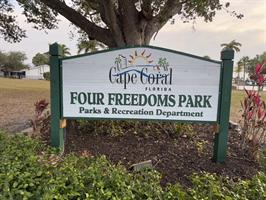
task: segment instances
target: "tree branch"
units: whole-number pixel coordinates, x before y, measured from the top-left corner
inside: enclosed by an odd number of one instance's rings
[[[143,0],[143,2],[141,6],[141,11],[143,15],[145,18],[145,19],[150,20],[151,20],[153,16],[153,12],[152,7],[151,5],[153,0]]]
[[[133,45],[140,44],[142,43],[141,39],[138,25],[139,21],[139,14],[135,6],[135,5],[134,1],[128,0],[118,0],[118,4],[121,17],[122,21],[123,32],[127,45]],[[127,35],[129,36],[131,37],[127,37]]]
[[[110,0],[104,0],[106,1],[101,0],[100,9],[100,13],[102,20],[106,23],[110,30],[117,45],[118,46],[125,46],[125,43],[122,32],[118,17],[117,16],[113,2]]]
[[[111,34],[110,30],[102,28],[96,25],[87,19],[81,14],[75,10],[66,5],[65,3],[59,0],[39,0],[50,8],[56,11],[66,18],[71,22],[80,28],[85,32],[89,35],[88,36],[93,38],[105,44],[110,47],[112,47],[116,46],[115,42],[112,37]]]
[[[182,10],[182,4],[186,1],[169,0],[165,3],[165,4],[163,8],[161,10],[153,19],[149,21],[146,27],[145,34],[145,44],[148,44],[153,35],[157,32],[167,23],[169,19],[177,14],[180,14]]]

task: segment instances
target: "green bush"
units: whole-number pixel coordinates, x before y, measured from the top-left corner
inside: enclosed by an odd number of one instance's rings
[[[163,122],[143,121],[121,120],[117,121],[103,120],[76,120],[76,124],[79,130],[83,133],[92,133],[98,135],[120,136],[125,133],[130,132],[134,134],[147,136],[150,135],[154,136],[162,134],[167,134],[172,136],[177,137],[183,134],[187,134],[190,138],[194,133],[193,126],[189,124],[170,122]]]
[[[121,166],[116,166],[107,161],[105,157],[95,158],[79,157],[72,155],[61,157],[54,153],[51,149],[45,150],[45,147],[37,140],[22,136],[9,137],[0,133],[0,199],[79,199],[163,199],[164,192],[160,184],[160,175],[154,171],[142,171],[134,173],[129,173]]]
[[[191,177],[193,186],[185,190],[178,184],[174,185],[170,185],[164,188],[160,186],[161,175],[153,170],[146,170],[132,173],[128,173],[122,166],[110,164],[105,157],[94,158],[78,157],[73,155],[61,156],[53,149],[45,147],[41,142],[36,139],[32,139],[22,135],[17,135],[13,137],[8,136],[0,132],[0,199],[13,199],[17,200],[24,199],[43,199],[47,200],[52,199],[94,199],[98,200],[113,199],[137,199],[141,200],[145,199],[156,200],[198,200],[202,199],[211,200],[241,200],[245,199],[256,200],[261,200],[266,199],[266,176],[263,172],[259,173],[251,179],[234,182],[227,178],[222,178],[212,174],[204,173],[200,175],[196,174]]]
[[[266,147],[262,150],[260,158],[260,162],[262,166],[264,173],[266,173]]]
[[[198,200],[200,199],[205,200],[262,200],[266,199],[266,175],[263,173],[259,173],[250,180],[241,180],[237,182],[233,182],[233,181],[227,178],[217,176],[213,174],[205,173],[201,175],[196,174],[192,176],[192,180],[193,186],[188,192],[190,197],[189,199]]]
[[[45,80],[50,80],[50,72],[47,72],[43,73],[43,76]]]

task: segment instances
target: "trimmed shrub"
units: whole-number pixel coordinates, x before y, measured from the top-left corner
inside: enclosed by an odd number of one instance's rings
[[[154,171],[142,171],[134,173],[129,173],[121,166],[116,166],[107,161],[104,156],[97,158],[79,157],[72,155],[68,155],[64,157],[57,155],[53,149],[45,150],[45,146],[37,140],[22,135],[20,136],[8,137],[1,132],[0,137],[0,199],[92,199],[163,199],[164,192],[160,184],[161,175]]]
[[[18,135],[11,137],[0,132],[0,199],[14,199],[18,200],[23,199],[43,199],[47,200],[51,199],[89,199],[104,200],[109,199],[168,200],[197,200],[201,199],[205,200],[240,200],[244,199],[255,200],[259,200],[266,199],[266,175],[261,172],[249,180],[242,180],[235,182],[227,178],[217,176],[213,174],[206,173],[193,175],[191,179],[193,186],[184,190],[179,184],[167,186],[165,189],[160,186],[161,175],[157,172],[152,170],[145,170],[132,173],[128,173],[123,166],[110,164],[104,156],[97,158],[71,155],[63,156],[57,153],[55,149],[45,147],[39,140],[30,138],[23,135]]]

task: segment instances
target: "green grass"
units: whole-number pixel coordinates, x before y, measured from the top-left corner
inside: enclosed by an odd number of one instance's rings
[[[34,80],[18,79],[0,78],[0,90],[4,89],[7,90],[15,90],[13,89],[20,90],[28,91],[41,90],[49,90],[50,88],[50,83],[49,81],[41,80]]]

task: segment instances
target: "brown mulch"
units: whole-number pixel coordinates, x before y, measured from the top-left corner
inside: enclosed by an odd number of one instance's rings
[[[198,124],[194,125],[194,134],[191,136],[184,134],[180,134],[179,136],[175,136],[163,133],[161,134],[139,134],[129,131],[122,136],[98,135],[79,131],[73,127],[69,126],[67,130],[66,139],[65,152],[69,153],[84,154],[94,156],[105,155],[112,162],[116,164],[119,163],[129,169],[132,164],[148,160],[152,160],[153,167],[162,174],[162,185],[179,182],[184,186],[190,186],[189,178],[194,172],[199,173],[203,171],[229,177],[235,180],[249,178],[255,174],[260,170],[260,165],[250,157],[244,154],[239,145],[240,137],[236,130],[230,130],[228,150],[228,156],[226,162],[222,164],[217,164],[212,161],[213,143],[214,137],[212,125],[202,125]]]

